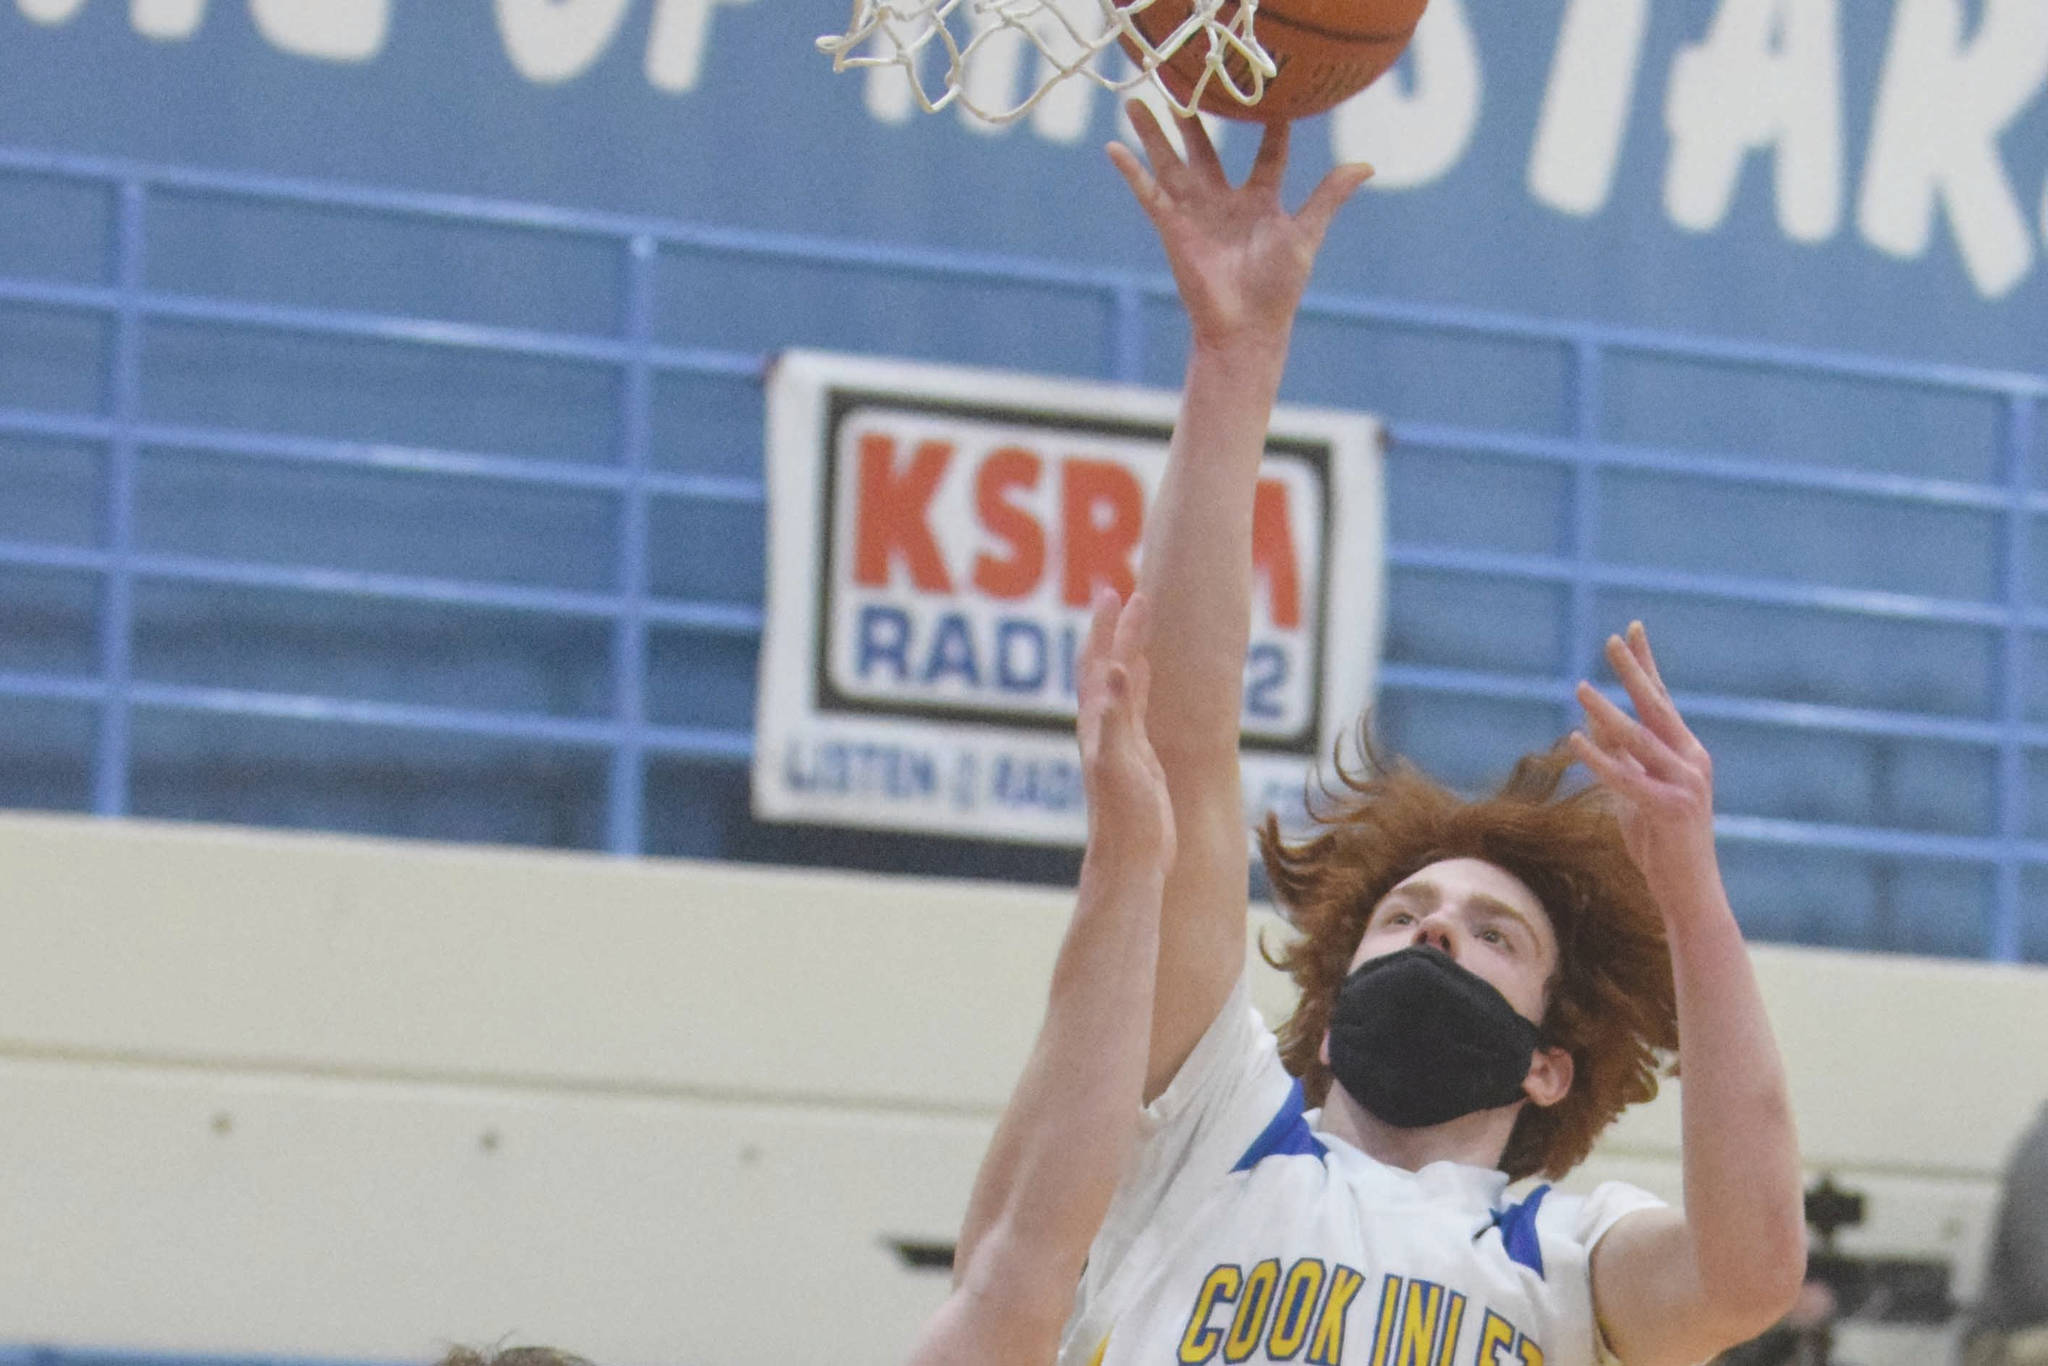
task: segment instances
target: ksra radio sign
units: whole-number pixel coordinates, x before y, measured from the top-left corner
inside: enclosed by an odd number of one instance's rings
[[[768,385],[769,578],[753,774],[754,809],[764,818],[1077,845],[1085,837],[1085,808],[1075,740],[1075,668],[1094,586],[1105,582],[1126,593],[1134,586],[1147,510],[1163,476],[1178,396],[1139,388],[792,351],[779,357]],[[1358,414],[1283,408],[1275,412],[1256,493],[1253,535],[1254,592],[1241,721],[1247,819],[1276,808],[1292,824],[1312,767],[1368,702],[1379,642],[1383,537],[1379,424]]]

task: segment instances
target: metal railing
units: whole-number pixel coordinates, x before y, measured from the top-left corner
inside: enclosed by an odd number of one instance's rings
[[[601,753],[608,770],[604,846],[623,855],[644,849],[647,763],[654,756],[741,766],[752,752],[746,729],[651,723],[647,695],[649,628],[751,641],[762,627],[758,605],[657,595],[649,584],[652,499],[752,507],[764,501],[761,479],[659,470],[652,458],[653,386],[675,374],[758,383],[766,358],[756,350],[676,346],[656,339],[656,266],[664,256],[840,269],[877,277],[1038,287],[1098,300],[1106,311],[1106,378],[1141,381],[1154,354],[1146,314],[1174,300],[1168,278],[992,256],[824,239],[490,201],[0,149],[0,174],[99,187],[112,199],[111,264],[97,283],[0,275],[0,305],[95,316],[108,330],[104,403],[98,412],[41,411],[0,393],[0,434],[90,443],[106,452],[99,544],[87,547],[0,540],[0,565],[91,574],[98,584],[96,672],[89,676],[0,672],[0,695],[87,704],[96,710],[90,809],[114,817],[130,810],[131,720],[137,709],[181,710],[536,740]],[[1997,639],[1996,707],[1981,718],[1696,692],[1678,699],[1691,717],[1842,734],[1938,740],[1995,757],[1995,829],[1978,836],[1729,814],[1719,820],[1724,840],[1976,864],[1995,875],[1985,946],[1999,960],[2023,956],[2023,874],[2048,865],[2048,841],[2028,837],[2028,758],[2048,754],[2048,726],[2027,718],[2029,633],[2048,630],[2048,609],[2028,597],[2029,523],[2048,508],[2030,467],[2048,378],[1313,293],[1303,306],[1308,320],[1554,347],[1566,360],[1565,431],[1540,434],[1400,419],[1389,426],[1396,449],[1455,451],[1553,467],[1569,482],[1569,522],[1557,554],[1525,554],[1395,540],[1388,553],[1392,571],[1446,571],[1554,586],[1567,595],[1560,669],[1543,675],[1389,661],[1378,673],[1382,692],[1570,705],[1572,686],[1597,660],[1596,594],[1613,589],[1975,628]],[[618,551],[608,589],[586,591],[145,552],[136,542],[137,463],[144,449],[198,452],[285,467],[371,469],[610,496]],[[135,587],[160,580],[514,611],[604,623],[611,635],[609,714],[573,717],[176,684],[136,677],[133,655]],[[617,374],[616,448],[609,463],[584,463],[149,420],[143,403],[144,329],[162,321],[576,362]],[[166,193],[573,236],[615,251],[624,284],[616,329],[597,335],[171,293],[149,285],[153,203]],[[1999,526],[1997,599],[1991,602],[1618,564],[1599,559],[1599,477],[1613,470],[1982,512]],[[1997,479],[1983,483],[1619,442],[1603,436],[1604,386],[1612,364],[1628,357],[1897,387],[1989,401],[2002,415]]]
[[[149,1352],[125,1350],[48,1346],[0,1347],[0,1366],[372,1366],[368,1363],[344,1362],[326,1358]]]

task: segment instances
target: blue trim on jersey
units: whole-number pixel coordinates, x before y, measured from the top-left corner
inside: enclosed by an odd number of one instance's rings
[[[1511,1261],[1527,1267],[1541,1277],[1545,1274],[1535,1217],[1551,1188],[1548,1184],[1537,1187],[1525,1200],[1495,1213],[1494,1224],[1500,1229],[1504,1248]]]
[[[1270,1122],[1252,1143],[1231,1170],[1235,1172],[1248,1171],[1266,1157],[1276,1155],[1312,1155],[1321,1160],[1328,1150],[1314,1135],[1305,1118],[1305,1097],[1300,1080],[1295,1078],[1288,1094]]]

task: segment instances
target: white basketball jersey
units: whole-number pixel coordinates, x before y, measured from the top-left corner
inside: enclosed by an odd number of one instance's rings
[[[1093,1247],[1060,1355],[1060,1366],[1125,1366],[1289,1361],[1321,1366],[1590,1366],[1611,1361],[1596,1326],[1588,1267],[1593,1246],[1620,1217],[1662,1203],[1637,1188],[1610,1182],[1583,1199],[1542,1187],[1510,1200],[1505,1173],[1441,1161],[1414,1173],[1385,1165],[1314,1127],[1320,1112],[1304,1112],[1301,1087],[1280,1063],[1276,1040],[1252,1009],[1242,981],[1170,1086],[1144,1113],[1139,1144]]]

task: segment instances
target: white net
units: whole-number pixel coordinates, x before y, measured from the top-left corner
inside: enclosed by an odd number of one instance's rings
[[[1254,33],[1255,0],[965,0],[856,0],[846,32],[817,38],[817,47],[832,57],[835,70],[900,67],[918,105],[928,113],[956,104],[988,123],[1003,124],[1022,117],[1061,83],[1078,78],[1120,92],[1151,80],[1177,114],[1190,115],[1214,84],[1239,104],[1254,105],[1277,70]],[[1183,98],[1160,76],[1160,68],[1185,50],[1200,55],[1200,71]],[[1136,20],[1156,4],[1164,16],[1186,5],[1186,14],[1160,39],[1148,39]],[[1023,60],[1035,49],[1036,69],[1026,70]],[[1176,67],[1182,74],[1192,69],[1185,58]]]

